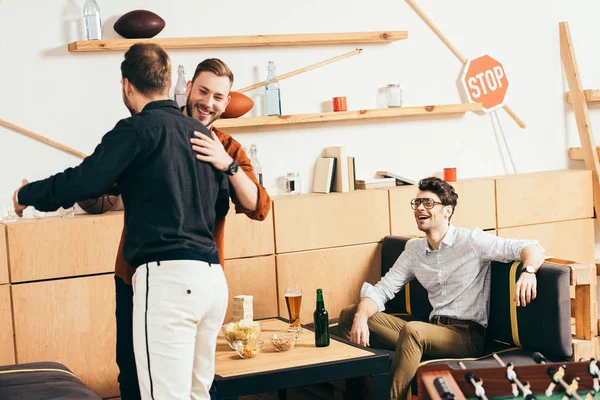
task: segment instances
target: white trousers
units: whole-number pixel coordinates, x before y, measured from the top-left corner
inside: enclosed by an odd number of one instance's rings
[[[214,377],[216,340],[225,316],[228,299],[228,290],[222,267],[218,264],[209,264],[201,261],[179,260],[145,263],[138,267],[132,281],[134,293],[133,302],[133,334],[134,348],[138,377],[142,400],[201,400],[210,399],[209,390]]]

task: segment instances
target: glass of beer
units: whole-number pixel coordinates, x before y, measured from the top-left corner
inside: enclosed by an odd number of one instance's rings
[[[290,325],[288,329],[289,332],[297,332],[301,330],[300,319],[300,314],[302,298],[302,291],[301,287],[296,286],[286,287],[285,296],[286,304],[288,311],[289,315]]]

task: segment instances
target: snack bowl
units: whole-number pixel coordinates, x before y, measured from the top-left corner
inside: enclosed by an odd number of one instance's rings
[[[222,326],[222,331],[226,340],[231,348],[235,350],[233,343],[238,340],[245,341],[258,339],[260,335],[261,331],[261,323],[258,321],[239,321],[227,323]]]
[[[264,342],[265,341],[252,339],[245,341],[240,340],[233,342],[232,346],[241,358],[245,359],[249,358],[253,358],[257,356],[261,352]]]
[[[292,350],[295,346],[296,342],[297,342],[298,334],[293,332],[279,332],[274,334],[270,338],[271,342],[277,351],[280,352]]]

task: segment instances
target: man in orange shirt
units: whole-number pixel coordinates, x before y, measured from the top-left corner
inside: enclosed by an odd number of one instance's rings
[[[191,141],[192,148],[197,154],[198,159],[212,164],[215,168],[223,171],[228,175],[231,197],[237,213],[244,213],[251,219],[264,220],[270,211],[271,199],[263,186],[259,184],[253,172],[252,165],[239,142],[226,133],[212,127],[213,122],[219,118],[225,110],[230,100],[229,92],[233,84],[233,74],[226,64],[218,59],[208,59],[198,64],[192,80],[188,82],[186,90],[187,100],[184,112],[204,125],[211,131],[212,139],[199,133]],[[115,268],[117,342],[116,353],[117,363],[120,370],[119,381],[122,400],[140,399],[140,394],[133,347],[132,332],[133,293],[131,282],[135,269],[128,265],[123,257],[122,250],[125,234],[123,230]],[[222,266],[224,261],[224,233],[225,219],[216,219],[214,235]]]

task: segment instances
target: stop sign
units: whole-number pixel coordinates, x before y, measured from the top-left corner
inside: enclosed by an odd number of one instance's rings
[[[463,75],[461,80],[470,102],[473,103],[482,103],[484,111],[488,113],[504,105],[504,101],[508,85],[508,81],[502,64],[487,54],[478,58],[468,61],[464,69]]]

